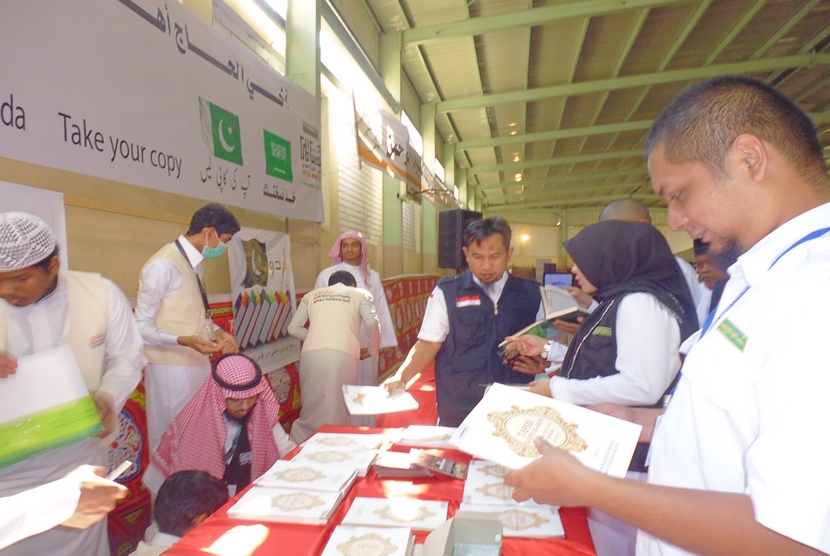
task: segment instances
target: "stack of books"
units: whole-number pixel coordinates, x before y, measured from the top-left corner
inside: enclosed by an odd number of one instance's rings
[[[378,455],[372,466],[376,473],[378,478],[385,479],[405,479],[414,478],[431,477],[432,473],[427,468],[413,464],[413,457],[412,453],[386,451]]]
[[[469,466],[462,502],[459,509],[463,510],[496,514],[502,523],[504,536],[540,538],[549,537],[564,537],[565,533],[557,508],[538,504],[530,500],[523,502],[516,502],[512,497],[514,488],[504,484],[504,477],[509,471],[504,467],[489,461],[473,460]]]
[[[456,448],[448,442],[452,436],[458,429],[454,427],[412,425],[404,429],[401,429],[394,441],[396,445],[424,448],[453,449]]]
[[[314,525],[326,525],[345,495],[346,490],[336,491],[309,490],[293,488],[276,488],[253,486],[228,511],[228,517],[236,519],[279,522]]]
[[[359,527],[340,525],[335,528],[321,556],[366,555],[409,556],[413,554],[415,546],[415,538],[410,527],[394,527],[387,528]]]
[[[444,501],[426,500],[403,498],[379,498],[355,497],[341,525],[381,527],[408,527],[414,530],[432,531],[447,520],[448,502]]]
[[[331,492],[346,491],[351,487],[357,475],[357,470],[349,466],[307,463],[282,460],[278,460],[264,475],[255,480],[255,485],[264,487],[296,489]]]
[[[377,455],[379,446],[383,440],[383,435],[377,434],[317,433],[304,442],[301,451],[290,461],[298,463],[333,465],[351,467],[357,470],[357,475],[361,477],[366,475],[369,468]]]

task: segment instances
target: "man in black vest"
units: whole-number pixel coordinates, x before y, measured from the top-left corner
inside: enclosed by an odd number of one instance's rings
[[[511,230],[506,221],[500,218],[488,218],[471,223],[464,232],[463,249],[469,269],[464,273],[440,280],[430,297],[418,339],[398,372],[384,383],[387,389],[404,388],[434,359],[435,365],[437,406],[440,426],[458,426],[482,397],[486,386],[494,382],[507,383],[527,383],[534,379],[532,375],[523,374],[505,365],[498,353],[498,344],[506,337],[536,321],[540,313],[541,298],[539,284],[534,281],[516,277],[506,271],[513,250],[510,246]]]

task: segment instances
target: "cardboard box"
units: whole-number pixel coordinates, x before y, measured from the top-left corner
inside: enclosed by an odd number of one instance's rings
[[[502,542],[502,524],[497,516],[493,514],[464,511],[457,511],[455,516],[444,523],[427,536],[422,551],[423,556],[461,556],[466,554],[486,556],[500,554]]]

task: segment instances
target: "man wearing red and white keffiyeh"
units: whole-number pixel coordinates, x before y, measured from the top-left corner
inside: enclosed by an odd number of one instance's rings
[[[155,494],[165,479],[173,473],[184,470],[202,470],[227,483],[232,496],[268,470],[276,460],[285,455],[296,446],[284,431],[278,419],[279,405],[268,382],[254,361],[244,355],[231,354],[220,357],[214,365],[211,375],[166,431],[143,479],[144,484]]]

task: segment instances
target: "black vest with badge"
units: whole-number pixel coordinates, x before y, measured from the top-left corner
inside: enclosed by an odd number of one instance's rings
[[[228,486],[232,496],[239,492],[251,483],[251,475],[252,453],[247,430],[247,418],[242,421],[242,426],[232,449],[233,451],[230,462],[226,463],[223,481]]]
[[[447,305],[449,333],[435,359],[436,393],[440,424],[444,426],[458,426],[472,409],[482,398],[486,385],[494,382],[507,383],[528,383],[535,377],[517,372],[503,364],[497,348],[504,338],[535,322],[541,301],[539,283],[509,275],[496,307],[482,288],[473,281],[472,274],[469,270],[462,274],[440,280],[437,285],[443,292]]]
[[[620,302],[626,296],[623,294],[599,305],[594,312],[600,315],[586,335],[580,339],[575,339],[576,344],[569,349],[564,359],[560,375],[569,379],[585,380],[598,377],[609,376],[620,373],[616,368],[617,348],[615,331],[616,327],[616,317]]]

